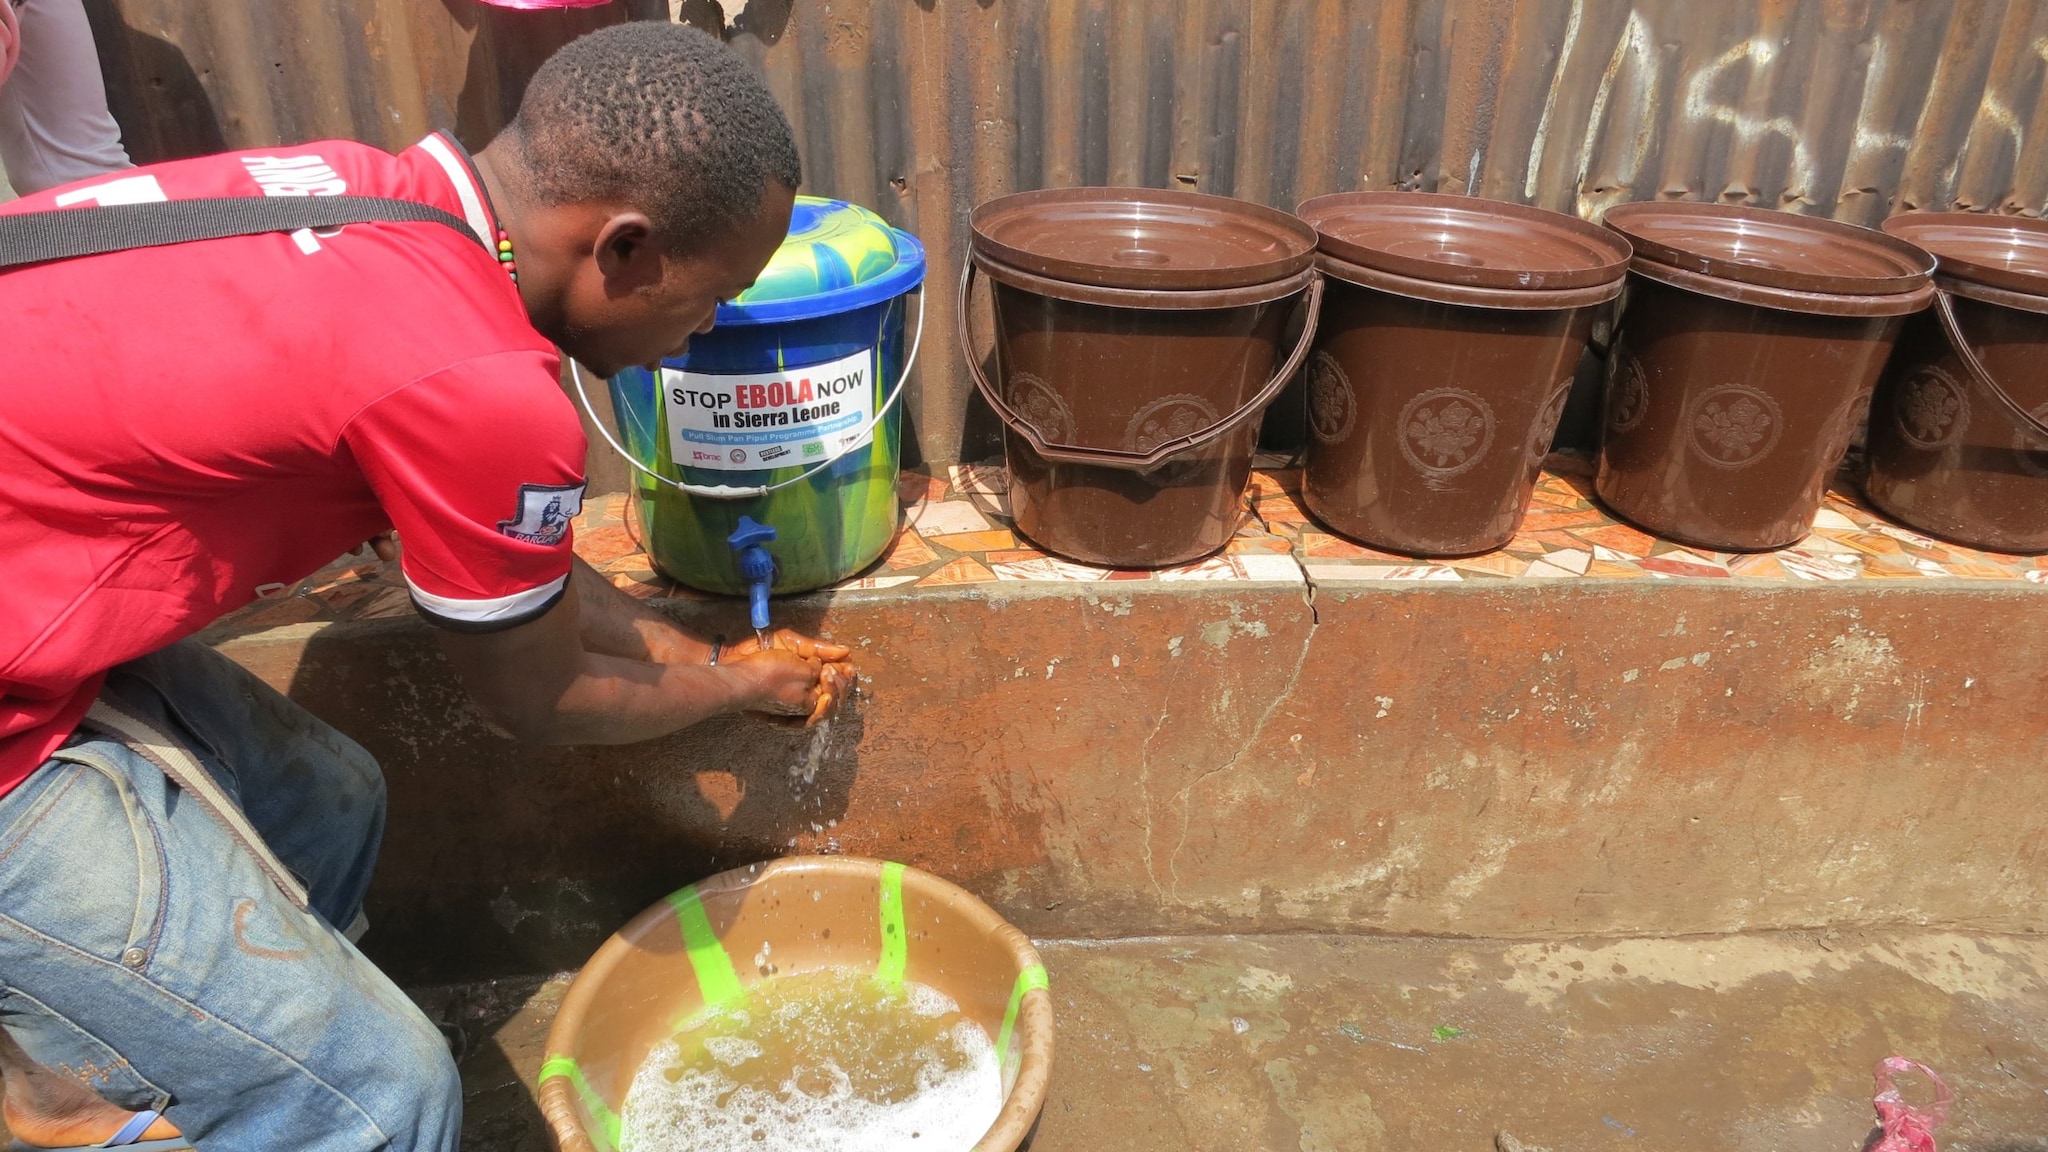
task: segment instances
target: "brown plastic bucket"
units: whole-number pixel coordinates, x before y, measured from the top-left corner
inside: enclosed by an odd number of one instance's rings
[[[1607,211],[1605,223],[1629,239],[1635,250],[1625,303],[1609,358],[1596,494],[1612,511],[1657,535],[1713,550],[1750,551],[1785,547],[1805,537],[1864,412],[1905,317],[1931,303],[1933,259],[1920,249],[1875,230],[1787,213],[1723,205],[1661,202],[1620,205]]]
[[[1957,213],[1902,215],[1884,222],[1885,232],[1932,252],[1937,260],[1937,307],[1908,321],[1874,399],[1867,443],[1866,493],[1876,506],[1910,527],[1962,544],[2004,552],[2048,552],[2048,224],[2035,220]]]
[[[570,984],[549,1034],[539,1088],[540,1106],[559,1152],[618,1152],[621,1113],[632,1079],[652,1049],[675,1033],[679,1024],[705,1007],[744,995],[744,988],[771,976],[849,966],[874,970],[879,979],[907,979],[945,992],[996,1044],[1005,1093],[1001,1112],[974,1152],[1012,1152],[1027,1137],[1044,1103],[1053,1057],[1053,1010],[1043,966],[1027,938],[971,894],[933,875],[898,864],[836,856],[789,858],[720,874],[676,893],[639,915],[604,943]]]
[[[1321,290],[1313,231],[1290,215],[1230,198],[1152,189],[1080,188],[1021,193],[984,203],[971,216],[970,258],[960,283],[959,335],[979,391],[1004,424],[1012,513],[1019,532],[1049,552],[1105,567],[1148,568],[1182,563],[1219,551],[1239,528],[1260,416],[1299,366],[1312,342]],[[995,322],[995,380],[985,375],[968,327],[970,293],[977,272],[990,278]],[[1302,307],[1302,331],[1290,356],[1280,355],[1286,323]]]
[[[1616,234],[1559,213],[1469,197],[1394,191],[1325,195],[1302,203],[1296,214],[1318,231],[1327,292],[1309,370],[1309,435],[1304,458],[1303,498],[1308,510],[1332,530],[1381,549],[1427,556],[1460,556],[1505,546],[1521,524],[1599,306],[1619,295],[1630,256],[1629,245]]]

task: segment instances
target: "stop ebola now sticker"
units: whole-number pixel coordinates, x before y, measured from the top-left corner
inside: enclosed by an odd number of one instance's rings
[[[872,438],[868,426],[874,412],[873,349],[830,362],[795,369],[743,374],[704,373],[665,368],[661,372],[672,459],[681,466],[718,471],[750,471],[817,464],[839,453],[865,446]]]

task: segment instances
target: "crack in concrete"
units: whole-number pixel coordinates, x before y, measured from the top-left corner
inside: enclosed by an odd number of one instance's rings
[[[1269,522],[1259,514],[1257,503],[1248,490],[1243,499],[1243,507],[1246,514],[1250,519],[1257,523],[1261,530],[1271,534],[1278,534],[1273,533]]]
[[[1168,870],[1174,900],[1179,900],[1180,879],[1178,871],[1178,858],[1184,848],[1190,825],[1190,803],[1192,792],[1210,778],[1231,770],[1263,733],[1272,716],[1297,687],[1321,619],[1316,604],[1317,588],[1307,569],[1300,539],[1291,539],[1287,555],[1294,562],[1302,582],[1302,598],[1308,613],[1308,626],[1299,655],[1288,679],[1262,713],[1245,741],[1220,765],[1202,773],[1175,794],[1180,807],[1180,826],[1177,840],[1168,857]],[[1150,745],[1167,718],[1163,709],[1160,720],[1146,742],[1141,759],[1140,780],[1145,812],[1146,837],[1142,847],[1148,875],[1157,891],[1164,895],[1157,878],[1151,842],[1153,832],[1149,795],[1149,771]],[[1245,506],[1247,516],[1269,535],[1280,536],[1259,512],[1256,502],[1247,495]]]
[[[1308,610],[1312,630],[1319,622],[1319,612],[1315,603],[1318,589],[1306,566],[1302,542],[1297,538],[1289,540],[1288,558],[1294,562],[1302,582],[1304,603]],[[1256,501],[1248,495],[1245,501],[1246,514],[1266,533],[1277,537],[1283,535],[1273,529],[1272,524],[1259,513]]]
[[[1180,899],[1180,880],[1177,864],[1188,834],[1190,819],[1190,801],[1192,792],[1210,778],[1232,770],[1262,735],[1271,718],[1296,689],[1311,649],[1318,624],[1312,609],[1310,621],[1295,664],[1287,680],[1262,712],[1248,736],[1223,763],[1200,774],[1175,794],[1180,806],[1180,826],[1178,839],[1168,859],[1168,869],[1174,900]]]
[[[1316,604],[1318,589],[1306,566],[1300,543],[1296,540],[1289,549],[1289,556],[1295,563],[1300,572],[1303,586],[1303,600],[1309,614],[1311,633],[1320,623],[1319,610]]]
[[[1152,746],[1170,715],[1162,703],[1159,718],[1142,746],[1139,779],[1142,809],[1145,824],[1143,838],[1141,842],[1141,854],[1148,878],[1151,882],[1156,894],[1163,898],[1167,895],[1158,878],[1152,844],[1154,833],[1149,782],[1149,769]]]

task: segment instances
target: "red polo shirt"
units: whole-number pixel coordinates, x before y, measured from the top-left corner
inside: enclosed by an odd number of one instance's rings
[[[386,527],[400,531],[405,575],[419,609],[433,622],[475,630],[514,626],[540,615],[563,594],[572,554],[568,521],[581,507],[584,441],[578,416],[559,388],[556,350],[530,326],[514,285],[490,251],[441,223],[365,223],[326,233],[269,234],[128,251],[0,272],[0,715],[0,796],[23,781],[72,732],[110,667],[186,636],[261,595],[276,594]],[[482,237],[497,235],[481,183],[457,146],[436,135],[396,156],[353,142],[331,141],[177,161],[52,190],[0,207],[0,213],[204,196],[378,195],[427,202],[465,218]]]

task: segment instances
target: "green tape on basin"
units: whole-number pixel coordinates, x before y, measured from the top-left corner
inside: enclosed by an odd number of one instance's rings
[[[876,978],[885,988],[896,989],[902,987],[907,963],[907,937],[902,889],[904,865],[892,862],[882,864],[879,890],[880,954],[876,969]]]
[[[619,1148],[621,1137],[621,1121],[598,1094],[591,1088],[575,1060],[565,1056],[555,1056],[547,1060],[540,1070],[538,1082],[542,1084],[552,1079],[567,1079],[576,1092],[586,1111],[597,1124],[605,1149],[610,1152]]]
[[[730,958],[711,926],[696,889],[693,884],[667,897],[676,911],[688,958],[695,973],[706,1007],[717,1007],[740,997],[743,991]]]
[[[1035,964],[1022,970],[1014,983],[996,1043],[999,1067],[1007,1067],[1009,1047],[1024,996],[1032,990],[1049,990],[1049,977],[1043,965]]]

